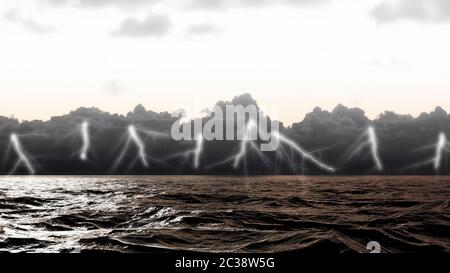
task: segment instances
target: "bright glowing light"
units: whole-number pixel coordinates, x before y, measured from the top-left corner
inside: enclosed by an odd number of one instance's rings
[[[131,125],[128,127],[128,131],[129,139],[133,142],[134,142],[138,149],[138,156],[144,166],[147,167],[149,166],[146,156],[145,150],[145,146],[142,140],[139,136],[136,130],[135,126]]]
[[[432,149],[430,148],[434,149],[434,154],[433,158],[409,166],[406,168],[412,168],[427,165],[433,165],[433,167],[436,171],[440,170],[442,166],[442,162],[444,158],[445,153],[450,151],[450,144],[447,139],[445,133],[441,132],[438,137],[436,144],[423,147],[417,150]]]
[[[379,171],[383,170],[383,165],[380,158],[379,153],[379,149],[378,140],[375,129],[373,126],[370,126],[367,131],[368,138],[368,142],[371,148],[371,153],[372,157],[376,164],[376,166]]]
[[[291,148],[292,148],[300,154],[303,158],[307,159],[317,166],[327,171],[331,172],[335,172],[335,168],[332,167],[322,162],[307,152],[301,147],[293,141],[288,138],[280,133],[274,133],[273,135],[279,139],[281,144],[282,143],[286,144]]]
[[[11,173],[14,173],[18,166],[22,164],[27,168],[30,174],[35,174],[35,171],[23,148],[20,142],[19,137],[15,134],[11,134],[10,137],[10,141],[14,150],[16,153],[18,157],[17,163],[15,165]]]
[[[245,166],[245,157],[247,153],[247,146],[250,145],[250,147],[259,157],[266,166],[267,167],[272,167],[267,157],[259,150],[257,146],[252,139],[251,135],[257,132],[253,131],[256,129],[256,124],[253,120],[249,120],[245,126],[242,132],[242,138],[239,151],[234,155],[214,164],[209,165],[209,167],[220,165],[227,163],[231,161],[235,169],[237,169],[242,158],[244,158],[244,168]],[[238,134],[240,133],[238,130]]]
[[[373,126],[369,126],[368,128],[361,138],[365,137],[367,140],[363,142],[355,149],[352,152],[348,157],[347,160],[351,158],[356,154],[360,152],[363,148],[368,147],[370,148],[370,154],[375,164],[375,166],[378,171],[382,171],[384,167],[383,168],[383,164],[379,155],[379,144],[375,129]],[[356,144],[360,143],[359,139]]]
[[[245,155],[247,151],[247,145],[250,141],[251,143],[250,136],[250,132],[255,129],[255,123],[253,120],[249,120],[245,128],[244,133],[243,131],[244,136],[241,142],[240,150],[239,151],[234,157],[234,168],[237,168],[242,157],[245,157]]]
[[[193,154],[193,160],[192,167],[196,169],[200,167],[200,159],[203,152],[204,140],[203,136],[201,133],[196,135],[195,140],[196,138],[196,145],[194,149],[189,150],[185,152],[173,154],[165,158],[165,159],[177,157],[184,157],[183,165],[185,164],[186,160],[188,160]]]
[[[149,159],[156,162],[163,163],[163,162],[159,160],[152,157],[146,153],[144,140],[147,140],[149,137],[154,138],[166,138],[170,137],[166,134],[155,131],[138,128],[133,125],[129,125],[127,130],[126,137],[126,142],[120,154],[115,161],[112,167],[112,171],[116,170],[119,165],[123,160],[131,144],[133,143],[137,146],[138,151],[137,155],[134,160],[130,163],[129,168],[133,165],[139,160],[144,166],[148,168],[150,164],[149,163]],[[141,139],[140,133],[146,136]]]
[[[197,135],[196,147],[194,151],[193,150],[194,156],[194,168],[198,168],[199,166],[200,157],[202,153],[203,149],[203,138],[202,134],[198,134],[200,135]]]
[[[90,145],[89,130],[89,123],[86,121],[84,121],[81,125],[80,127],[81,135],[83,143],[80,152],[80,159],[84,161],[87,160],[87,156],[89,149]]]
[[[169,136],[167,134],[158,132],[156,131],[144,129],[138,128],[133,129],[137,132],[141,132],[147,136],[155,138],[157,137],[162,138],[168,138]]]
[[[307,152],[301,147],[293,141],[284,135],[278,132],[273,132],[271,136],[279,140],[278,153],[283,159],[289,162],[292,169],[295,169],[295,164],[286,152],[283,146],[284,145],[288,147],[293,151],[301,155],[303,158],[308,160],[320,168],[330,172],[335,172],[335,169],[316,158],[311,154]],[[241,160],[244,158],[244,164],[245,162],[245,157],[248,151],[247,146],[250,146],[257,154],[264,164],[268,167],[272,167],[275,165],[270,163],[269,159],[262,153],[251,139],[251,135],[258,129],[256,123],[251,119],[247,124],[243,133],[244,135],[242,139],[239,152],[235,155],[225,160],[213,165],[221,164],[233,159],[234,165],[233,163],[234,169],[238,167]]]
[[[447,144],[447,140],[445,135],[444,133],[440,133],[439,136],[438,141],[436,145],[435,157],[433,161],[435,170],[439,170],[441,166],[442,156],[443,158],[443,153],[445,152]]]

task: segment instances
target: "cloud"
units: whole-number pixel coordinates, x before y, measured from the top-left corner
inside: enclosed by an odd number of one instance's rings
[[[222,9],[228,8],[230,0],[192,0],[190,4],[190,8],[195,9],[213,10]]]
[[[256,8],[266,6],[271,4],[271,1],[269,0],[240,0],[239,3],[240,4],[245,7],[250,7],[250,8],[254,7]]]
[[[197,35],[214,34],[220,32],[220,29],[214,25],[209,23],[200,23],[202,24],[197,24],[189,26],[187,29],[187,33],[190,35]]]
[[[284,0],[285,4],[296,6],[314,6],[326,3],[332,1],[330,0]]]
[[[47,121],[18,122],[17,120],[0,116],[0,151],[4,151],[8,146],[11,133],[23,134],[32,132],[43,137],[28,139],[26,145],[28,150],[39,156],[39,164],[42,174],[57,174],[62,172],[72,174],[88,173],[93,174],[109,174],[116,159],[115,155],[120,156],[121,150],[113,148],[121,144],[126,145],[123,136],[130,124],[134,124],[141,134],[149,134],[141,140],[151,149],[152,157],[163,160],[154,163],[150,169],[127,167],[117,169],[113,174],[180,174],[180,168],[185,162],[185,157],[171,157],[176,154],[181,154],[192,146],[192,142],[170,140],[171,128],[176,119],[168,111],[158,113],[145,109],[142,105],[138,105],[126,115],[115,114],[102,111],[97,108],[80,108],[65,115],[53,117]],[[337,168],[339,174],[371,174],[374,162],[370,154],[370,147],[363,146],[360,150],[356,144],[360,144],[369,125],[374,127],[379,141],[379,152],[386,168],[384,174],[436,174],[433,163],[428,160],[435,155],[435,144],[441,132],[450,137],[450,115],[440,107],[429,113],[424,113],[415,118],[410,115],[400,115],[390,111],[382,113],[376,120],[369,120],[362,109],[338,105],[334,110],[328,111],[316,108],[299,123],[294,123],[291,128],[281,128],[280,132],[290,138],[312,154]],[[294,155],[280,156],[280,152],[286,155],[282,149],[273,153],[264,153],[264,160],[254,156],[249,149],[247,168],[234,169],[231,163],[214,167],[217,162],[224,162],[229,155],[239,150],[241,143],[237,141],[209,141],[204,147],[201,167],[193,171],[204,174],[287,174],[296,173],[297,169],[292,166],[293,162],[309,174],[323,174],[318,170]],[[90,135],[96,156],[92,156],[90,164],[80,164],[78,157],[70,157],[71,151],[79,148],[80,134],[75,130],[85,119],[91,126]],[[222,108],[228,105],[258,105],[249,93],[234,97],[231,101],[221,101],[216,104]],[[0,174],[4,174],[14,167],[15,159],[8,156],[0,165]],[[443,159],[440,174],[450,174],[450,163]],[[123,162],[133,162],[136,154],[127,152],[123,156]],[[265,161],[275,163],[276,169],[266,168]],[[192,173],[187,164],[182,170],[182,174]],[[62,134],[69,136],[61,141]],[[168,137],[150,137],[164,135]],[[204,122],[211,118],[206,116]]]
[[[161,0],[65,0],[45,0],[46,3],[50,5],[55,7],[76,6],[82,8],[84,7],[89,8],[102,8],[106,7],[127,8],[139,8],[148,5],[153,4]]]
[[[138,37],[160,37],[165,35],[171,30],[172,24],[168,16],[164,15],[151,14],[142,20],[140,20],[134,17],[129,17],[122,21],[118,29],[112,32],[112,36]]]
[[[222,10],[230,8],[242,7],[255,8],[273,5],[281,5],[302,6],[315,5],[330,1],[332,0],[164,0],[166,1],[160,0],[40,0],[49,5],[55,7],[65,7],[76,6],[82,8],[100,8],[113,7],[121,9],[136,9],[160,3],[164,4],[187,5],[190,9],[211,10]]]
[[[54,31],[54,28],[50,26],[44,25],[30,18],[26,18],[20,15],[18,10],[17,9],[13,9],[4,13],[2,18],[6,21],[8,21],[17,24],[21,26],[28,31],[41,34],[49,33]]]
[[[189,7],[190,9],[209,10],[223,10],[231,8],[258,8],[262,7],[279,5],[290,6],[311,6],[320,4],[331,1],[329,0],[191,0]]]
[[[394,1],[384,1],[373,7],[370,12],[370,16],[380,23],[387,23],[402,20],[406,20],[428,22],[446,22],[450,21],[450,1],[446,0],[398,0]]]
[[[120,81],[115,80],[111,80],[106,82],[105,82],[103,90],[105,94],[113,96],[123,94],[126,88]]]

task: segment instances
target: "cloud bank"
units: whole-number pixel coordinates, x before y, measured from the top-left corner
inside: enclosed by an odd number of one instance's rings
[[[118,28],[112,32],[112,36],[138,37],[160,37],[165,35],[171,30],[172,24],[168,16],[155,14],[151,14],[142,20],[138,19],[134,17],[128,17],[122,21]]]
[[[26,30],[30,32],[41,34],[49,33],[54,31],[55,29],[53,27],[42,24],[35,20],[30,18],[23,17],[19,12],[20,11],[16,9],[12,9],[4,13],[2,18],[6,21],[19,25],[25,29]]]
[[[313,6],[323,4],[332,0],[268,0],[192,0],[189,4],[189,9],[210,10],[215,10],[215,11],[228,9],[233,8],[257,8],[271,6]]]
[[[0,117],[0,154],[7,154],[11,134],[19,135],[25,150],[39,161],[38,174],[108,174],[117,157],[121,155],[121,145],[125,145],[127,129],[131,124],[138,129],[147,149],[149,157],[160,160],[153,162],[150,168],[138,165],[130,169],[128,164],[136,159],[136,151],[132,149],[123,155],[124,166],[114,171],[115,174],[199,174],[291,174],[300,171],[304,174],[325,174],[315,166],[294,155],[281,158],[274,152],[265,153],[265,158],[274,164],[267,165],[251,151],[247,154],[247,164],[236,169],[232,164],[217,164],[240,150],[241,141],[206,141],[202,158],[202,165],[197,170],[186,164],[185,157],[173,157],[195,148],[195,141],[175,141],[170,136],[171,125],[177,120],[167,112],[158,113],[146,110],[141,104],[126,115],[111,114],[95,108],[80,108],[66,115],[54,117],[48,121],[19,122],[12,118]],[[361,174],[380,173],[374,168],[374,162],[370,155],[370,149],[362,149],[352,157],[348,158],[349,153],[353,154],[355,146],[371,125],[378,136],[380,157],[385,167],[383,174],[450,174],[450,161],[445,159],[450,155],[450,151],[446,151],[442,166],[439,170],[434,169],[431,159],[435,156],[435,146],[440,134],[450,135],[450,115],[440,107],[429,113],[424,113],[416,118],[409,115],[399,115],[392,112],[385,112],[374,120],[367,119],[362,109],[339,105],[332,111],[326,111],[317,107],[301,121],[288,128],[281,126],[280,132],[318,158],[336,168],[338,174]],[[80,124],[88,120],[91,129],[92,153],[88,155],[93,161],[80,161],[76,153],[82,143],[78,129]],[[228,105],[258,105],[248,93],[227,101],[221,101],[216,104],[221,107]],[[6,174],[14,167],[15,159],[13,154],[0,164],[0,174]],[[204,117],[204,124],[210,117]],[[26,175],[26,169],[19,172]]]
[[[388,23],[403,20],[426,22],[450,22],[450,1],[446,0],[397,0],[395,1],[384,1],[373,7],[370,12],[370,16],[380,23]]]
[[[62,0],[44,0],[45,3],[51,6],[56,7],[61,7],[76,6],[82,8],[101,8],[110,7],[130,9],[131,8],[135,9],[150,5],[161,1],[159,0],[66,0],[68,1]]]
[[[187,28],[187,33],[190,35],[201,35],[212,34],[220,32],[220,29],[213,24],[209,23],[203,23],[199,24],[196,24],[192,25]]]

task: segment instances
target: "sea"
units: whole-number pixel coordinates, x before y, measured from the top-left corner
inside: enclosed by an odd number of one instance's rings
[[[441,176],[178,176],[0,176],[0,252],[45,252],[119,252],[171,253],[176,251],[218,253],[366,253],[373,250],[374,244],[381,253],[450,253],[450,177]]]

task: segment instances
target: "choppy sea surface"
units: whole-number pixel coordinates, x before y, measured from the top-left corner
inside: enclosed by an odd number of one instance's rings
[[[352,177],[256,176],[242,177],[224,176],[10,176],[0,178],[0,252],[167,252],[180,251],[269,253],[275,252],[324,253],[367,252],[367,242],[376,241],[381,245],[381,252],[450,252],[450,177],[414,177],[356,176]]]

